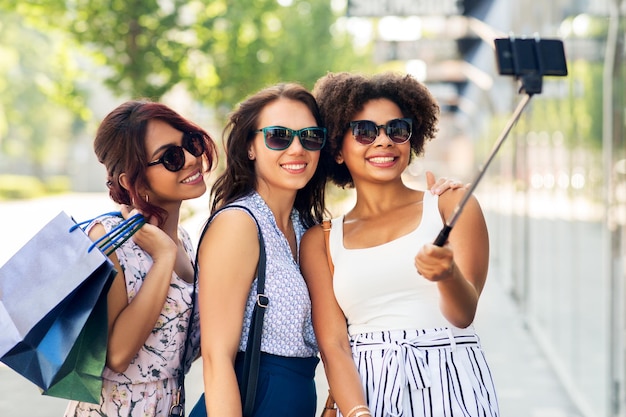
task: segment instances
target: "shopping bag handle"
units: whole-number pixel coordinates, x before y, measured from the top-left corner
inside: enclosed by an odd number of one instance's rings
[[[112,253],[124,243],[142,227],[145,223],[145,217],[138,213],[121,222],[111,230],[93,242],[88,249],[89,253],[96,247],[101,250],[104,254],[108,256]],[[109,216],[123,217],[121,211],[113,211],[101,214],[93,218],[74,224],[69,230],[70,233],[80,227],[84,232],[88,225],[95,220],[102,217]]]
[[[80,222],[76,222],[69,230],[70,233],[80,227],[81,229],[85,230],[88,224],[99,218],[107,216],[113,216],[122,217],[122,215],[120,211],[112,211],[110,212],[104,213],[97,216],[93,218]]]
[[[88,249],[88,253],[95,247],[97,247],[108,256],[111,254],[124,243],[142,227],[145,223],[145,217],[138,213],[123,221],[109,232],[104,235],[92,243]]]

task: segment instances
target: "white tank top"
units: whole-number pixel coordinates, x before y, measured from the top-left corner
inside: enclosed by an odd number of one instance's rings
[[[440,311],[437,285],[418,274],[414,265],[414,257],[424,244],[433,242],[444,225],[438,208],[438,197],[425,191],[423,199],[423,212],[421,221],[417,228],[408,234],[390,242],[373,247],[360,249],[346,249],[343,244],[343,216],[333,219],[329,243],[335,270],[333,280],[334,289],[337,300],[347,319],[349,335],[387,330],[438,328],[451,326]]]

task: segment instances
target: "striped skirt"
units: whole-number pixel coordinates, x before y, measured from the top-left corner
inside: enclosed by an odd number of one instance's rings
[[[353,354],[373,417],[413,417],[417,416],[440,417],[498,417],[499,411],[492,376],[474,329],[470,325],[467,329],[449,328],[374,332],[352,335],[351,340]]]

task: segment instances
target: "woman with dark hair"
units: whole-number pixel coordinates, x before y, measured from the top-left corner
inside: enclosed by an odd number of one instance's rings
[[[316,410],[315,371],[319,358],[312,324],[308,290],[300,272],[298,255],[300,239],[306,229],[323,220],[324,171],[318,167],[320,152],[326,142],[326,131],[322,126],[317,105],[311,93],[298,84],[286,83],[266,88],[249,97],[231,114],[225,130],[226,168],[212,188],[212,212],[222,209],[212,220],[198,248],[199,260],[199,302],[205,394],[190,414],[226,417],[243,415],[240,385],[242,381],[243,353],[246,349],[253,308],[257,300],[257,269],[260,252],[256,219],[264,237],[267,265],[264,290],[270,304],[265,313],[262,335],[260,368],[253,416],[290,416],[313,417]]]
[[[199,197],[206,191],[204,176],[213,166],[216,156],[214,143],[208,133],[163,104],[146,101],[129,101],[119,106],[106,116],[99,127],[94,144],[95,153],[107,171],[107,184],[112,200],[121,205],[121,212],[125,218],[141,212],[147,223],[109,257],[118,271],[108,294],[108,334],[107,355],[100,404],[71,401],[64,416],[166,416],[178,400],[180,374],[187,372],[199,349],[197,317],[191,317],[194,270],[194,249],[188,233],[178,224],[182,201]],[[88,227],[88,235],[95,241],[123,221],[119,216],[104,216]],[[192,334],[186,357],[182,358],[188,331]]]
[[[318,80],[313,91],[329,134],[327,150],[323,155],[329,165],[328,179],[342,187],[353,187],[356,192],[356,205],[344,215],[333,219],[327,242],[321,227],[310,228],[301,241],[301,267],[310,292],[314,327],[330,388],[342,416],[348,417],[435,416],[497,416],[499,412],[493,381],[477,335],[472,325],[481,292],[486,280],[489,254],[488,235],[483,214],[475,198],[471,197],[443,248],[432,244],[462,197],[464,190],[455,190],[439,195],[409,188],[401,177],[413,157],[423,154],[425,142],[436,137],[439,107],[427,88],[411,76],[389,73],[369,77],[347,73],[332,73]]]

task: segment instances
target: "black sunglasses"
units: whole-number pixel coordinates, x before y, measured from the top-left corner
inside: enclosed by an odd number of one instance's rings
[[[408,118],[400,118],[389,120],[385,125],[378,125],[374,122],[369,120],[363,120],[353,121],[348,124],[356,141],[364,145],[372,144],[380,134],[380,128],[384,128],[387,136],[396,144],[402,144],[408,141],[412,134],[412,119]]]
[[[297,130],[292,129],[280,126],[271,126],[254,131],[254,133],[263,132],[264,136],[265,144],[270,150],[286,150],[291,144],[297,135],[303,148],[310,151],[318,151],[322,149],[326,141],[326,129],[322,127],[309,127]]]
[[[184,150],[186,150],[195,157],[201,156],[205,151],[205,143],[203,135],[198,132],[187,132],[183,134],[182,142],[182,146],[173,145],[168,147],[159,159],[148,163],[147,166],[157,165],[162,163],[166,169],[172,172],[176,172],[182,169],[185,163],[185,157]]]

